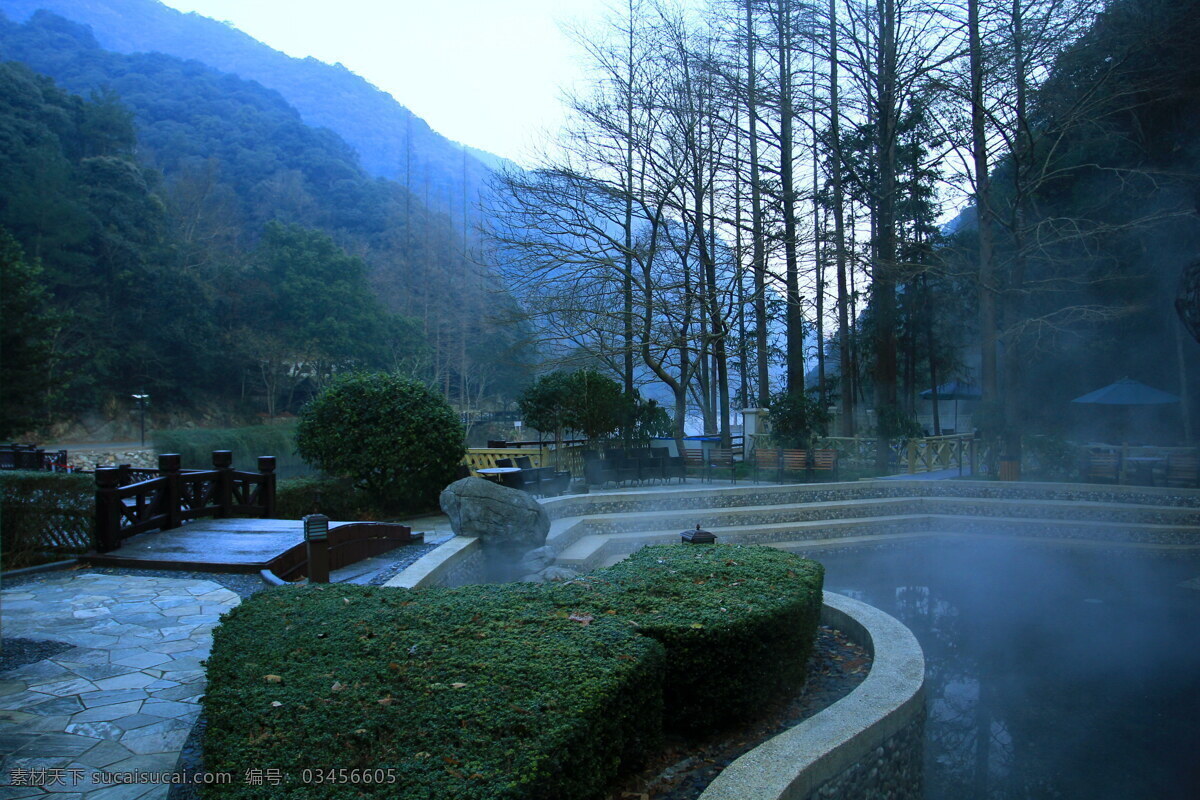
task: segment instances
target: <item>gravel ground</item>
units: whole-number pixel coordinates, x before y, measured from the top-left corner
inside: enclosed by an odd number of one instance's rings
[[[14,638],[4,638],[0,644],[0,674],[51,657],[74,647],[69,643],[54,641],[43,641],[12,637]]]

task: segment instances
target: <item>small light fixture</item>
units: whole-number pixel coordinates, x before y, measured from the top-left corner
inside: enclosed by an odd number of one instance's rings
[[[695,530],[689,530],[681,533],[681,539],[683,544],[715,544],[717,537],[712,533],[701,529],[700,525],[697,524]]]
[[[304,529],[305,541],[324,541],[328,539],[329,523],[329,518],[322,514],[310,514],[302,518]]]

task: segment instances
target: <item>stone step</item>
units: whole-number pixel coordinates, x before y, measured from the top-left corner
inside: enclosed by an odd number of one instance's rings
[[[799,505],[879,499],[931,498],[991,502],[1012,502],[1030,505],[1064,503],[1074,506],[1100,506],[1122,508],[1133,514],[1137,510],[1182,510],[1193,515],[1194,524],[1200,524],[1200,491],[1149,487],[1121,487],[1081,484],[1002,483],[983,481],[942,481],[888,480],[819,484],[747,485],[687,487],[642,493],[601,493],[554,498],[544,503],[552,518],[591,516],[630,513],[654,513],[670,510],[685,511],[762,506]]]
[[[563,518],[553,521],[548,541],[561,553],[583,537],[597,535],[691,529],[697,524],[708,530],[738,526],[787,524],[911,515],[915,514],[1003,519],[1059,520],[1070,523],[1092,521],[1108,524],[1135,525],[1151,524],[1200,527],[1200,510],[1184,507],[1055,500],[1014,500],[966,497],[899,497],[772,505],[735,506],[699,509],[626,512]]]
[[[973,515],[912,513],[835,519],[810,520],[753,525],[703,525],[717,536],[719,542],[731,544],[761,544],[779,547],[786,542],[792,548],[805,541],[826,546],[896,537],[931,535],[940,531],[971,535],[1001,535],[1074,541],[1181,546],[1200,546],[1200,530],[1193,526],[1133,523],[1118,521],[1023,517],[1002,518]],[[680,529],[660,529],[586,534],[559,550],[558,564],[580,570],[594,569],[648,545],[679,543]]]

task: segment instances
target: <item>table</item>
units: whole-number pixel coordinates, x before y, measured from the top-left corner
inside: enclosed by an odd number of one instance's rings
[[[487,479],[493,480],[498,482],[503,474],[522,471],[517,467],[495,467],[491,468],[485,468],[476,470],[477,473]]]

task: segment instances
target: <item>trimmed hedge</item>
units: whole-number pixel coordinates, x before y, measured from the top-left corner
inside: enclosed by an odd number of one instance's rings
[[[306,588],[283,587],[259,593],[228,614],[216,630],[204,703],[208,719],[204,743],[206,768],[240,775],[249,769],[280,768],[292,781],[281,787],[240,785],[208,787],[209,797],[382,797],[466,800],[500,798],[588,798],[614,777],[623,757],[652,745],[661,720],[662,647],[615,619],[573,620],[533,586],[482,586],[416,591],[332,585]],[[395,783],[303,784],[306,770],[363,769],[391,770]]]
[[[768,547],[730,545],[704,546],[663,545],[644,548],[623,561],[595,574],[621,588],[615,597],[617,611],[641,632],[666,646],[670,679],[665,687],[667,723],[671,728],[685,731],[715,728],[753,716],[766,703],[786,692],[794,692],[802,684],[821,609],[824,568],[820,563]]]
[[[378,517],[365,494],[357,490],[350,479],[313,476],[286,479],[278,482],[276,496],[276,518],[300,520],[305,515],[320,512],[333,520],[344,521],[373,520]]]
[[[0,555],[3,570],[15,569],[52,560],[57,556],[69,556],[87,551],[91,547],[95,504],[95,483],[92,475],[33,471],[6,471],[0,472]]]
[[[671,728],[716,726],[749,713],[780,690],[801,683],[821,604],[822,567],[809,560],[761,546],[648,547],[621,564],[563,584],[513,584],[413,590],[338,585],[280,588],[255,594],[227,615],[215,632],[206,695],[205,764],[210,771],[282,770],[292,781],[278,786],[206,786],[206,798],[393,796],[402,800],[554,798],[560,800],[597,798],[619,773],[659,746],[666,712]],[[395,776],[394,783],[304,783],[305,770],[371,769]]]
[[[212,462],[211,452],[215,450],[232,450],[234,469],[251,472],[257,471],[257,457],[267,455],[276,456],[276,473],[280,479],[311,474],[313,470],[296,452],[295,438],[297,426],[295,422],[224,429],[175,429],[155,431],[152,436],[156,453],[175,453],[180,455],[182,467],[192,469],[210,469]]]

